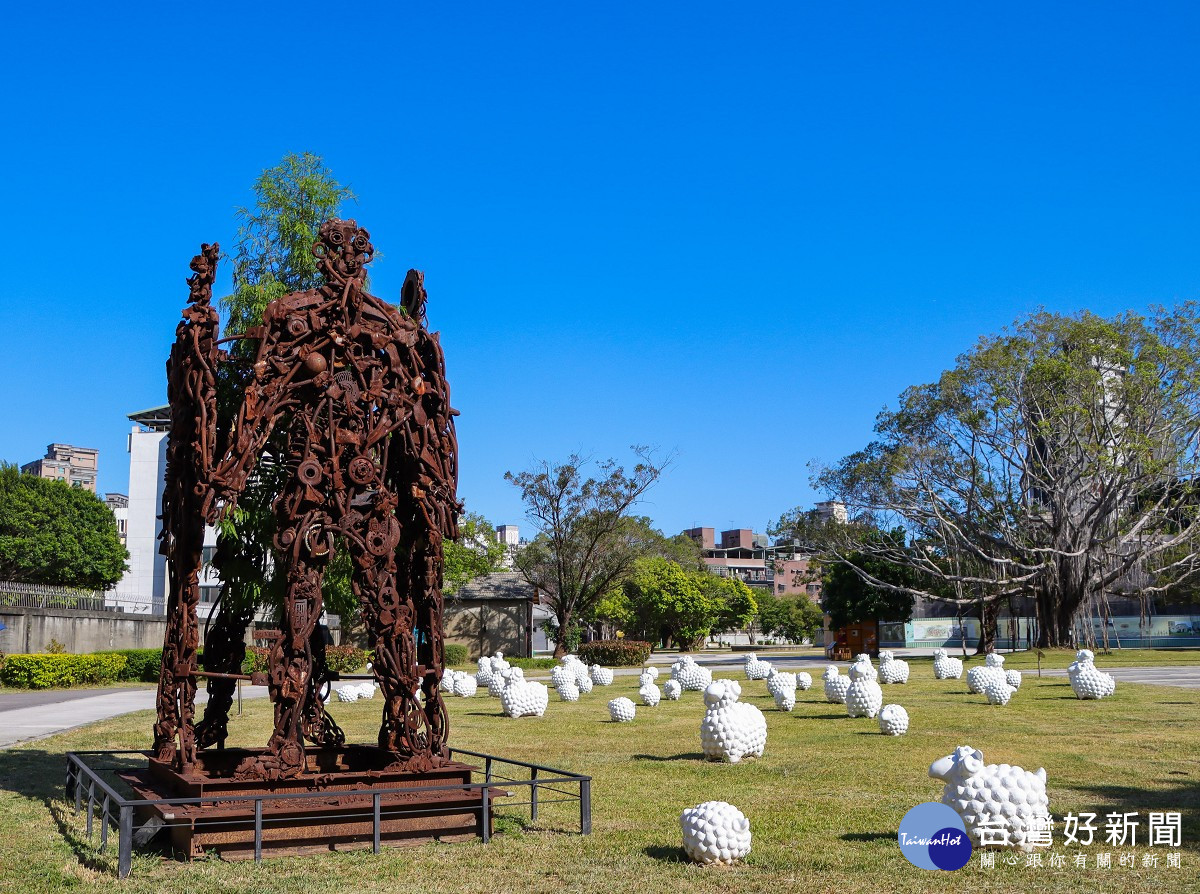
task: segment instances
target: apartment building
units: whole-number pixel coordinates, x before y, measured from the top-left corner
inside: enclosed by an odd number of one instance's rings
[[[46,455],[42,458],[23,465],[20,471],[46,479],[63,481],[73,486],[96,493],[98,466],[98,450],[93,448],[84,448],[65,444],[56,443],[48,445]]]

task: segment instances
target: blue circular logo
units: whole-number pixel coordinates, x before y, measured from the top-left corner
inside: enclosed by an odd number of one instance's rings
[[[909,862],[920,868],[931,870],[956,870],[962,868],[971,858],[972,846],[963,821],[953,809],[941,803],[927,802],[918,805],[906,813],[899,826],[898,841],[902,853]]]

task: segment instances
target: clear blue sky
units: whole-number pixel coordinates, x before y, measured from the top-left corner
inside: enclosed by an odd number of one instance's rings
[[[576,3],[427,5],[417,10],[373,12],[369,4],[199,4],[178,12],[172,4],[14,5],[0,34],[0,67],[6,84],[0,162],[7,173],[0,282],[0,459],[26,463],[54,440],[101,449],[101,491],[127,488],[126,413],[165,402],[163,365],[186,292],[187,263],[202,240],[232,244],[235,206],[249,202],[252,179],[288,151],[315,151],[362,199],[352,211],[383,253],[373,270],[375,292],[394,301],[409,266],[426,270],[431,325],[441,330],[460,424],[462,498],[496,522],[523,521],[519,500],[502,473],[575,451],[626,459],[633,442],[678,450],[678,460],[644,509],[668,533],[694,524],[762,528],[787,508],[812,502],[807,462],[835,459],[867,442],[875,414],[908,385],[932,379],[977,339],[1033,309],[1115,311],[1200,297],[1199,15],[1194,4]]]

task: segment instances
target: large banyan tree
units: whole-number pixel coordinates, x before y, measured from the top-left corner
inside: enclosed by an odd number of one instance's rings
[[[1040,646],[1068,646],[1074,619],[1083,608],[1114,593],[1147,597],[1190,585],[1200,570],[1197,478],[1200,450],[1200,306],[1189,303],[1145,316],[1126,313],[1107,320],[1090,313],[1067,316],[1041,312],[1028,317],[998,336],[985,337],[935,382],[905,390],[897,407],[880,413],[873,443],[817,474],[816,486],[847,503],[851,513],[877,532],[865,540],[854,537],[854,524],[828,535],[826,549],[843,561],[855,550],[912,567],[926,586],[905,587],[916,595],[994,610],[1011,596],[1030,597],[1037,608]],[[896,587],[858,568],[871,584]]]

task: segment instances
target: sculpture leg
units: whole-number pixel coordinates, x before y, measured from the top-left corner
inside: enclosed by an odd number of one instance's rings
[[[201,526],[198,535],[177,537],[170,552],[168,563],[170,586],[168,605],[168,629],[162,654],[153,749],[158,760],[170,762],[179,770],[186,771],[195,761],[195,747],[193,721],[196,680],[194,674],[197,664],[196,656],[199,640],[196,606],[199,600],[198,582],[203,531]]]
[[[439,755],[443,753],[448,731],[448,716],[440,685],[444,670],[443,665],[444,650],[442,621],[443,601],[441,590],[442,577],[440,535],[436,530],[431,530],[414,545],[409,591],[413,594],[416,628],[418,635],[418,663],[424,670],[421,682],[425,700],[424,710],[429,733],[427,746],[430,754]]]
[[[252,606],[234,606],[236,598],[227,586],[222,593],[215,619],[209,628],[206,639],[205,664],[207,670],[219,673],[240,674],[245,652],[245,633],[253,618]],[[207,682],[208,701],[205,706],[203,718],[195,727],[196,743],[199,748],[222,746],[227,736],[228,719],[236,689],[236,682],[230,679],[210,678]]]
[[[322,610],[322,573],[329,556],[328,521],[321,513],[308,513],[298,521],[286,522],[291,514],[287,507],[295,503],[286,492],[277,503],[277,514],[281,514],[279,539],[288,551],[287,583],[283,624],[269,654],[268,686],[274,707],[275,727],[264,755],[243,761],[235,773],[236,778],[287,778],[305,770],[304,722],[312,689],[314,663],[312,651],[313,635]]]
[[[424,715],[420,705],[416,642],[414,638],[414,620],[411,606],[401,594],[398,586],[394,554],[379,547],[368,536],[364,543],[352,541],[351,550],[354,562],[353,589],[359,601],[374,653],[372,669],[383,695],[383,716],[378,741],[381,748],[394,752],[407,759],[424,751]]]

